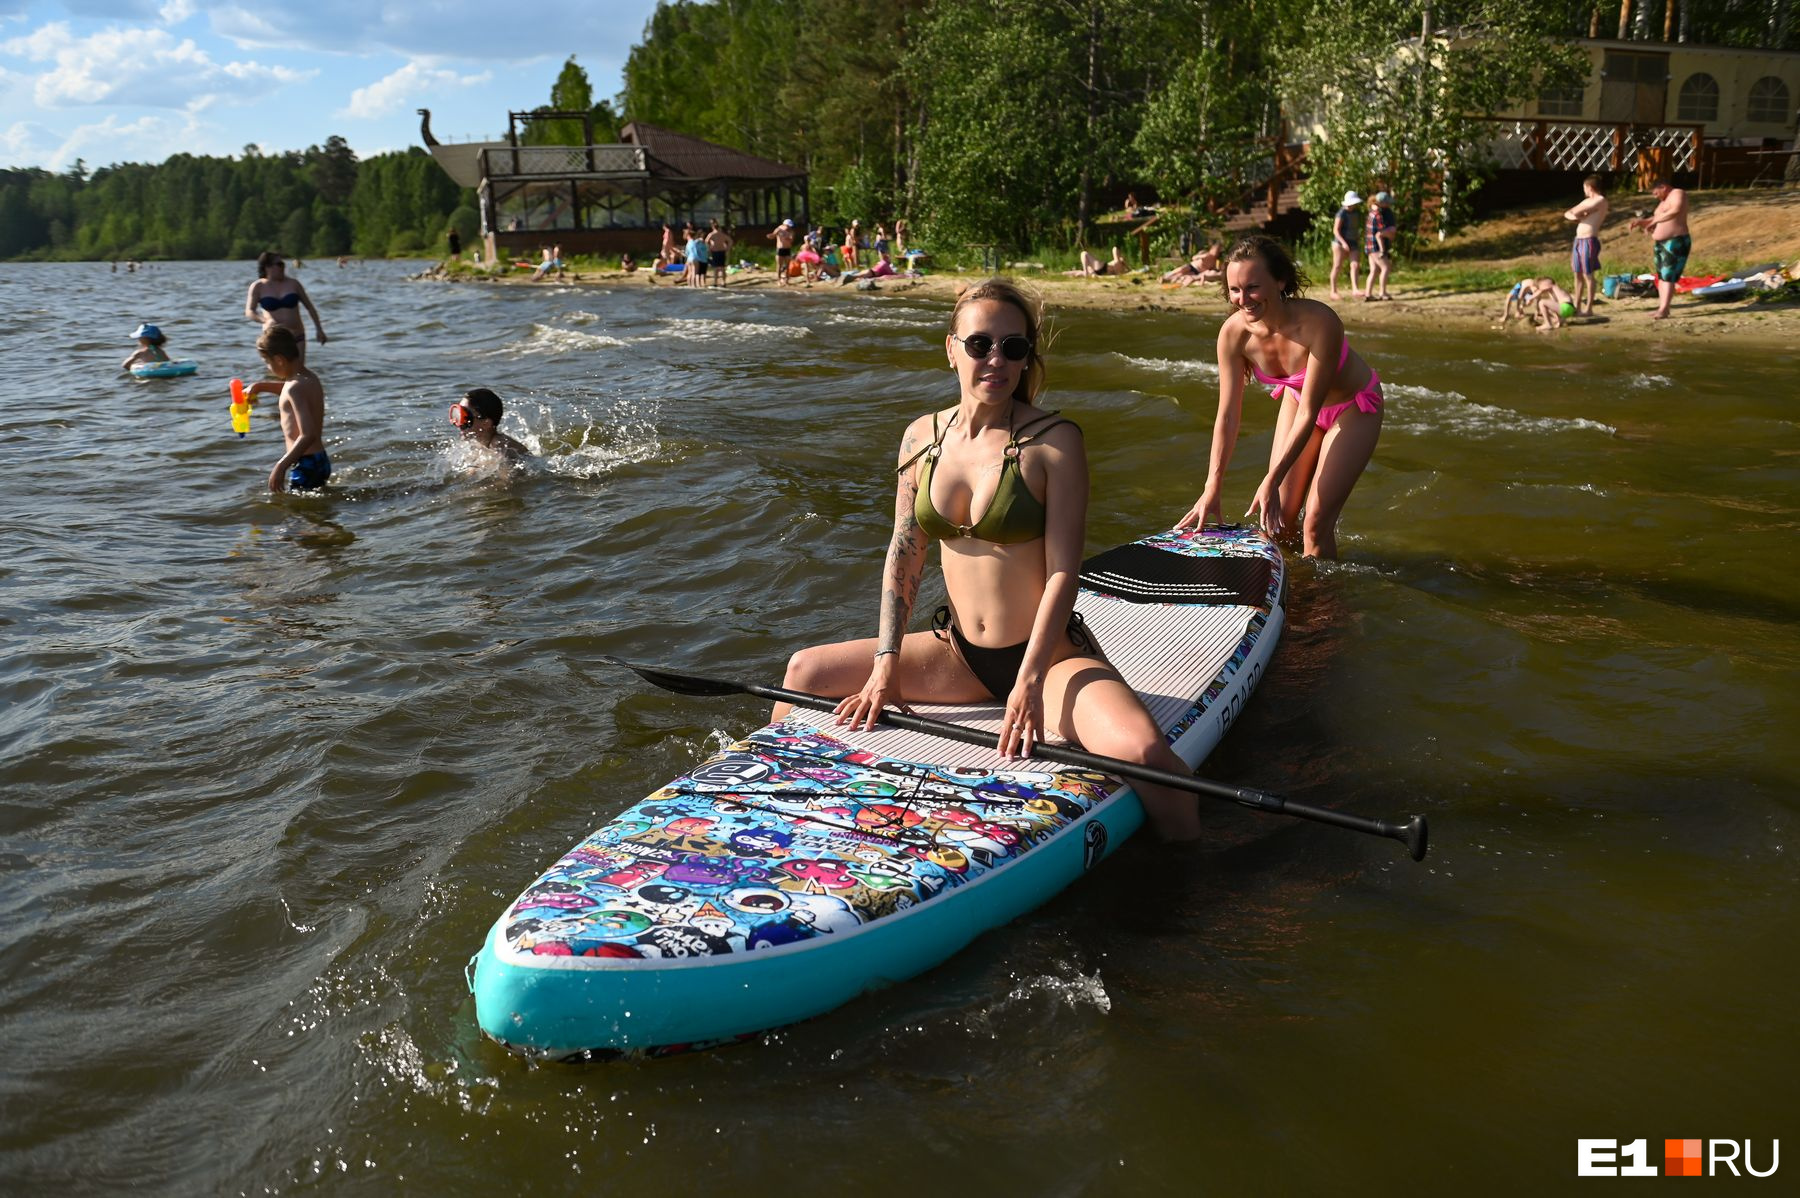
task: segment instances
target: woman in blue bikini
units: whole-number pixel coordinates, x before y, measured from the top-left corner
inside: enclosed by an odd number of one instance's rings
[[[993,279],[966,288],[955,306],[944,350],[961,389],[957,405],[918,417],[907,430],[898,456],[894,533],[887,553],[878,637],[807,648],[790,658],[785,686],[818,694],[848,696],[836,707],[837,723],[872,728],[882,708],[905,708],[907,699],[950,704],[1002,700],[1006,708],[997,748],[1007,756],[1029,756],[1034,745],[1051,735],[1076,741],[1090,751],[1187,774],[1136,695],[1105,659],[1073,609],[1085,533],[1088,481],[1082,432],[1074,423],[1033,405],[1044,379],[1039,305],[1008,280]],[[1168,839],[1191,839],[1200,831],[1196,805],[1191,795],[1134,782],[1157,833]],[[939,541],[948,604],[938,611],[932,631],[906,632],[932,540]]]
[[[301,364],[305,360],[306,338],[305,329],[298,310],[302,304],[311,315],[320,345],[327,342],[317,310],[299,280],[286,275],[284,259],[279,254],[269,251],[260,255],[257,261],[259,279],[251,284],[246,298],[245,317],[260,321],[264,330],[276,327],[287,329],[297,341]]]
[[[1226,259],[1224,292],[1234,310],[1222,326],[1217,341],[1220,395],[1204,492],[1176,527],[1184,529],[1219,520],[1221,486],[1239,431],[1246,371],[1267,386],[1280,405],[1268,469],[1247,510],[1273,536],[1293,527],[1304,509],[1303,546],[1306,556],[1337,557],[1336,524],[1349,494],[1372,456],[1382,425],[1383,394],[1378,374],[1350,347],[1339,316],[1327,305],[1300,297],[1303,281],[1285,246],[1258,234],[1241,240]]]

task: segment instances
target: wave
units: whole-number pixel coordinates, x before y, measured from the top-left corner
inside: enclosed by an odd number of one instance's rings
[[[1153,372],[1187,378],[1197,378],[1216,381],[1219,372],[1216,364],[1202,361],[1136,357],[1112,350],[1114,356],[1135,367]]]
[[[489,356],[497,356],[513,358],[549,354],[563,354],[626,346],[629,342],[602,334],[594,334],[533,323],[526,337],[489,352]]]
[[[1674,386],[1673,380],[1666,376],[1646,373],[1637,373],[1627,379],[1628,385],[1634,388],[1645,389],[1668,387]]]
[[[1396,399],[1435,401],[1445,400],[1462,403],[1468,402],[1466,396],[1454,390],[1442,391],[1415,384],[1398,384],[1383,379],[1381,386],[1385,400],[1391,402]]]
[[[942,323],[940,318],[930,315],[910,319],[898,316],[873,316],[850,313],[828,313],[825,321],[829,324],[846,324],[869,327],[899,328],[913,330],[934,329]]]
[[[660,318],[659,323],[677,333],[691,337],[736,340],[753,340],[768,337],[780,337],[792,339],[803,339],[813,334],[803,326],[782,326],[698,318]]]
[[[1614,426],[1582,417],[1533,416],[1508,408],[1471,402],[1457,392],[1438,392],[1423,387],[1382,383],[1389,405],[1385,410],[1388,426],[1408,432],[1449,431],[1459,436],[1478,439],[1513,434],[1558,434],[1568,432],[1598,432],[1612,437],[1618,432]],[[1396,398],[1427,401],[1423,404],[1392,404]]]

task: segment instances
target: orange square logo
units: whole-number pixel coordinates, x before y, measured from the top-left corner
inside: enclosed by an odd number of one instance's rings
[[[1702,1141],[1698,1139],[1666,1139],[1664,1176],[1702,1176]]]

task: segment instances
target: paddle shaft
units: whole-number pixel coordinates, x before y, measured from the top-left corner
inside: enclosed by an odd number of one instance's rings
[[[1294,817],[1397,840],[1406,845],[1414,860],[1424,859],[1428,832],[1423,815],[1401,824],[1313,806],[1253,788],[1231,786],[1146,765],[1040,742],[1032,749],[1032,758],[1088,768],[1223,800],[1262,811]],[[880,723],[994,749],[998,747],[996,734],[890,709],[882,709],[877,716]],[[743,683],[730,684],[747,694],[811,709],[834,712],[840,700],[782,688]]]

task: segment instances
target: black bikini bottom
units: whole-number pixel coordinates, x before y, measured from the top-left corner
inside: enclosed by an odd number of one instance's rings
[[[1028,642],[997,648],[980,647],[968,642],[954,623],[950,608],[946,604],[936,609],[932,619],[934,633],[940,640],[949,639],[966,666],[991,697],[1003,700],[1013,689],[1028,646]],[[1081,613],[1076,611],[1071,613],[1067,631],[1071,643],[1084,654],[1099,655],[1100,651]]]

